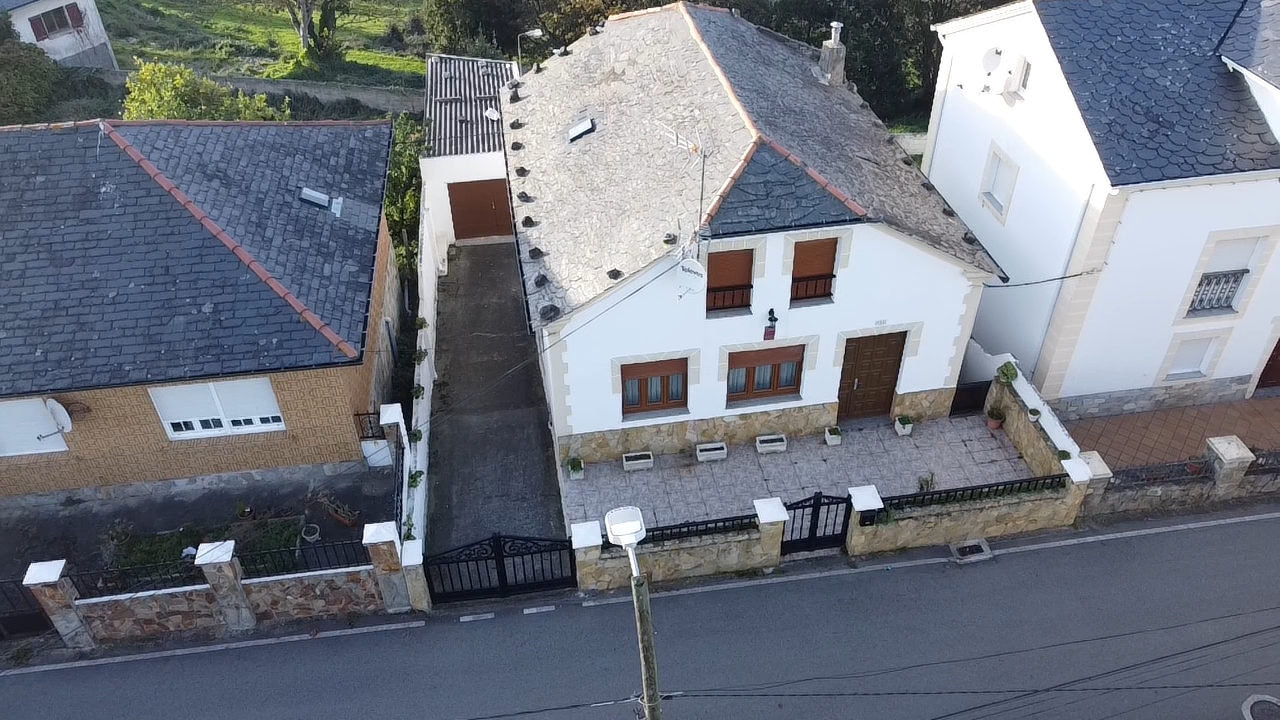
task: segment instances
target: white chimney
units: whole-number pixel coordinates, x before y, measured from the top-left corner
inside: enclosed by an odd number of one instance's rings
[[[840,41],[840,35],[843,24],[834,20],[830,25],[832,31],[830,39],[823,42],[819,61],[819,78],[824,84],[836,87],[845,87],[845,81],[844,66],[845,62],[846,48]]]

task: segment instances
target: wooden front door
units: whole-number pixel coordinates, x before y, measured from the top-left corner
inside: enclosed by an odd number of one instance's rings
[[[504,179],[449,184],[448,188],[455,239],[460,240],[475,238],[512,235],[513,228],[507,184]]]
[[[853,338],[846,341],[838,399],[839,403],[838,418],[843,419],[888,415],[891,410],[907,333],[894,333]]]
[[[1277,387],[1280,386],[1280,343],[1277,343],[1270,356],[1260,376],[1257,386],[1258,389]]]

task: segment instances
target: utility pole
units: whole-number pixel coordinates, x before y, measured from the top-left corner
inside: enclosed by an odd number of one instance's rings
[[[633,574],[631,583],[641,658],[642,671],[644,720],[661,720],[660,696],[658,688],[657,665],[652,620],[647,582],[642,573],[637,572]],[[629,553],[634,562],[634,549],[628,548]]]

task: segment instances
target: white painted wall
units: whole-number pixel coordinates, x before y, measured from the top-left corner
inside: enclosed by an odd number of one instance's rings
[[[1230,332],[1210,377],[1223,378],[1258,373],[1274,342],[1273,324],[1280,315],[1280,274],[1274,252],[1266,267],[1251,267],[1246,282],[1255,285],[1247,306],[1239,313],[1216,317],[1186,320],[1182,310],[1189,289],[1200,279],[1197,267],[1211,232],[1280,226],[1280,183],[1272,172],[1266,179],[1202,182],[1196,185],[1132,191],[1065,379],[1061,396],[1072,396],[1165,384],[1160,371],[1176,334],[1219,331]],[[1266,250],[1261,248],[1255,256],[1255,264]]]
[[[79,6],[84,22],[83,28],[52,34],[45,40],[37,42],[28,19],[48,11],[69,4],[72,0],[38,0],[10,11],[10,17],[21,41],[38,45],[42,49],[54,60],[61,60],[97,46],[108,42],[108,37],[94,0],[73,0]]]
[[[1009,16],[1009,10],[992,11],[993,22],[959,21],[939,27],[944,49],[924,165],[925,173],[1015,284],[1061,277],[1067,265],[1093,184],[1106,184],[1105,174],[1040,22],[1028,3],[1026,12]],[[972,336],[989,353],[1013,353],[1029,376],[1034,372],[1060,285],[1059,281],[1019,287],[996,287],[996,280],[984,295]],[[993,142],[1020,168],[1003,224],[980,200],[984,177]],[[1000,94],[1007,74],[1021,55],[1031,64],[1030,83],[1021,100],[1011,102]],[[988,77],[983,58],[993,47],[1002,50],[1001,68]]]
[[[447,186],[451,183],[483,180],[506,179],[507,175],[504,152],[440,157],[425,157],[420,159],[423,186],[421,203],[426,233],[422,238],[430,238],[435,244],[437,258],[443,263],[448,246],[455,242],[452,217]]]
[[[790,272],[784,272],[784,235],[769,234],[765,248],[764,278],[755,277],[751,315],[707,319],[704,293],[696,292],[678,300],[674,258],[665,259],[568,317],[560,334],[566,366],[562,375],[548,356],[558,350],[541,337],[548,384],[557,436],[830,402],[836,401],[844,346],[836,337],[843,331],[883,328],[884,333],[909,323],[923,323],[917,355],[904,358],[897,388],[899,394],[946,387],[956,383],[952,367],[970,289],[987,277],[968,278],[962,265],[878,225],[852,226],[849,264],[838,269],[831,304],[790,309]],[[778,314],[777,340],[819,335],[816,368],[805,367],[801,382],[802,399],[726,412],[726,381],[718,375],[721,346],[761,342],[770,307]],[[622,422],[620,392],[614,392],[612,359],[676,351],[699,352],[699,380],[688,383],[688,414]],[[567,384],[567,417],[556,409],[555,397],[563,395]]]
[[[1227,62],[1229,67],[1244,77],[1254,98],[1264,115],[1274,135],[1280,136],[1280,89],[1264,80],[1252,72],[1241,68],[1233,63]]]

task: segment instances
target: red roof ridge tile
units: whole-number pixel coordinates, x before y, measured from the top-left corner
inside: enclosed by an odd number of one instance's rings
[[[241,245],[232,238],[188,196],[161,172],[157,166],[148,159],[112,127],[115,121],[94,121],[104,133],[180,204],[208,231],[222,243],[263,282],[289,304],[302,319],[314,328],[348,358],[357,359],[360,353],[349,343],[341,337],[277,279]]]

